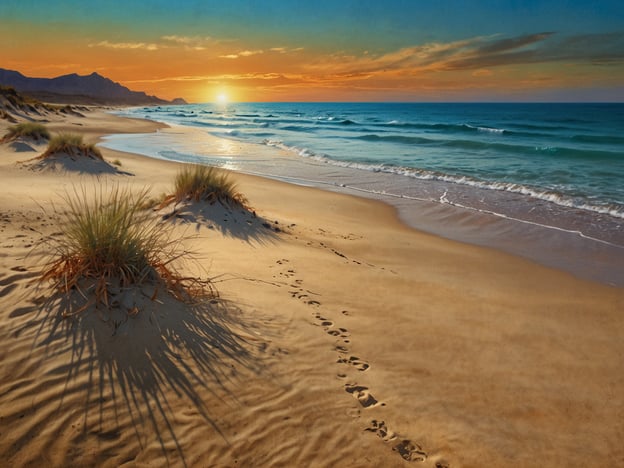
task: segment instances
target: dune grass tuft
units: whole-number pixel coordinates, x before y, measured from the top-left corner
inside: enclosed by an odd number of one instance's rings
[[[114,304],[113,297],[125,288],[152,286],[154,299],[158,290],[164,289],[180,300],[185,301],[215,293],[208,282],[182,276],[173,264],[189,253],[181,248],[182,239],[172,239],[166,225],[160,224],[147,212],[141,208],[148,196],[147,188],[136,194],[116,186],[110,190],[99,188],[90,194],[85,187],[65,196],[66,210],[57,214],[62,235],[49,241],[49,258],[41,277],[41,281],[51,281],[55,290],[68,296],[77,290],[84,300],[81,306],[63,315],[74,315],[93,305],[103,305],[110,309]]]
[[[9,127],[7,132],[1,141],[11,141],[21,137],[30,138],[37,140],[50,140],[50,133],[44,125],[37,123],[28,122],[26,123],[22,123]]]
[[[88,156],[95,157],[99,159],[103,159],[102,155],[98,148],[93,144],[85,144],[81,135],[66,133],[62,133],[51,138],[49,142],[48,147],[42,157],[50,156],[55,154],[64,153],[73,156]]]
[[[168,202],[173,201],[178,202],[186,200],[198,202],[198,201],[219,202],[230,207],[246,207],[247,203],[247,199],[236,189],[236,185],[231,179],[228,173],[220,169],[197,164],[183,167],[177,174],[174,183],[174,193],[168,198]]]

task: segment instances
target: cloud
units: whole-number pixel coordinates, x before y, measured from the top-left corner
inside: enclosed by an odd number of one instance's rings
[[[243,50],[243,51],[236,53],[232,54],[222,55],[218,56],[221,58],[232,59],[237,59],[241,57],[247,57],[260,54],[262,54],[265,52],[262,50]]]
[[[493,54],[500,53],[524,47],[544,40],[556,33],[551,32],[543,32],[534,34],[524,35],[516,37],[492,41],[483,45],[483,46],[478,49],[478,53],[482,55],[485,54]]]
[[[286,53],[298,52],[304,50],[304,48],[302,47],[295,48],[279,47],[275,47],[268,49],[272,52],[283,54]]]
[[[126,80],[125,83],[151,83],[170,82],[174,81],[181,82],[207,81],[240,80],[270,80],[291,79],[293,78],[279,73],[244,73],[240,74],[226,74],[204,75],[186,75],[166,77],[134,80]]]
[[[134,42],[110,42],[106,40],[97,43],[93,43],[89,44],[89,47],[102,47],[116,49],[141,49],[151,51],[155,51],[159,49],[159,45],[154,43]]]
[[[624,33],[589,34],[559,37],[553,32],[542,32],[501,39],[499,36],[477,37],[446,43],[431,43],[403,48],[381,54],[364,54],[360,56],[341,54],[335,54],[305,66],[310,73],[324,73],[336,76],[367,78],[374,75],[398,73],[416,75],[431,71],[477,70],[509,65],[520,65],[559,62],[585,63],[606,65],[624,62]]]
[[[214,45],[219,43],[220,41],[212,37],[208,36],[187,36],[171,35],[161,36],[161,40],[172,43],[182,45],[187,49],[192,50],[204,50],[210,45]]]

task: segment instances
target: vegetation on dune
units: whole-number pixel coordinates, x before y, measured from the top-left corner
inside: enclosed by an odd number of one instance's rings
[[[30,138],[37,140],[50,140],[50,133],[44,125],[37,123],[28,122],[26,123],[21,123],[10,127],[4,137],[0,141],[10,141],[21,137]]]
[[[0,85],[0,97],[4,98],[12,105],[16,107],[20,107],[25,105],[36,104],[40,104],[39,102],[33,99],[27,97],[17,92],[13,87],[5,86]]]
[[[49,257],[41,277],[41,281],[51,281],[56,290],[70,297],[74,291],[78,291],[84,300],[76,309],[63,313],[67,315],[75,315],[93,305],[103,305],[109,308],[116,306],[114,298],[125,288],[152,286],[151,299],[155,299],[158,290],[164,289],[180,300],[189,300],[214,293],[209,283],[183,276],[173,264],[188,253],[181,248],[182,239],[172,239],[166,225],[160,223],[142,208],[149,194],[147,189],[135,194],[126,189],[116,187],[111,190],[100,188],[90,195],[84,187],[65,196],[66,210],[57,214],[62,235],[49,240]]]
[[[87,111],[89,109],[83,106],[81,107],[69,105],[59,105],[43,103],[38,100],[26,95],[22,94],[11,87],[0,85],[0,117],[9,120],[15,120],[10,112],[23,112],[27,114],[34,113],[39,115],[47,113],[64,114],[69,114],[81,117],[85,116],[77,110]]]
[[[228,173],[220,169],[197,164],[183,167],[177,174],[174,183],[174,193],[166,198],[163,204],[167,204],[171,202],[180,202],[186,200],[198,202],[205,201],[212,203],[219,202],[230,207],[247,207],[247,199],[236,189],[236,185],[231,179]]]
[[[100,150],[93,144],[85,144],[81,135],[64,133],[57,135],[50,139],[48,147],[42,157],[50,156],[55,154],[64,153],[73,156],[89,156],[103,159]]]

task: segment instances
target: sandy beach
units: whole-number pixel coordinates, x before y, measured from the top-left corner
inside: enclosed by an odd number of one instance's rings
[[[165,295],[141,303],[142,311],[113,324],[92,312],[65,320],[44,300],[51,294],[46,284],[35,283],[41,264],[43,240],[58,233],[53,209],[63,205],[62,194],[76,187],[125,185],[137,190],[148,186],[155,196],[170,190],[180,165],[101,148],[106,163],[85,167],[71,163],[53,167],[24,162],[44,152],[45,143],[0,143],[0,459],[5,466],[136,466],[247,467],[251,466],[424,467],[624,466],[624,290],[580,279],[495,250],[451,241],[411,229],[400,222],[394,209],[382,203],[241,174],[232,175],[255,213],[203,203],[161,221],[192,250],[197,261],[183,265],[188,274],[212,280],[220,297],[190,306]],[[91,144],[106,134],[155,131],[160,125],[147,121],[123,119],[98,110],[46,116],[50,132],[77,131]],[[11,123],[0,119],[0,136]]]

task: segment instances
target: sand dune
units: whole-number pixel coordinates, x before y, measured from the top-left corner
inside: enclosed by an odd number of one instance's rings
[[[36,280],[45,254],[45,239],[59,235],[52,204],[60,205],[59,195],[75,185],[124,184],[139,188],[150,186],[155,196],[170,190],[178,165],[103,149],[104,161],[121,160],[120,170],[30,171],[18,164],[27,154],[8,144],[0,144],[0,390],[0,458],[10,466],[421,466],[425,467],[532,466],[616,466],[624,463],[624,315],[624,291],[588,282],[491,250],[452,242],[405,228],[384,204],[237,174],[236,179],[253,211],[231,209],[215,204],[181,204],[155,213],[199,260],[183,266],[190,275],[212,280],[220,296],[197,304],[184,304],[162,293],[153,302],[138,290],[119,299],[124,308],[113,313],[92,310],[71,320],[58,317],[65,304]],[[158,125],[88,111],[85,118],[66,114],[48,123],[52,131],[80,131],[90,143],[105,133],[154,130]],[[45,148],[33,145],[36,154]]]

